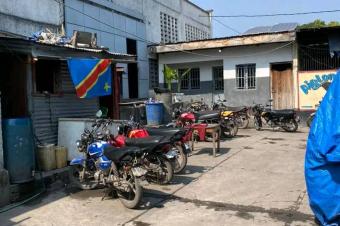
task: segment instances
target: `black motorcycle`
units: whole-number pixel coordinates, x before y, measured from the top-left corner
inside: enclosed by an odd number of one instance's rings
[[[254,114],[254,119],[255,129],[257,130],[261,130],[264,122],[268,125],[273,128],[277,127],[281,127],[283,129],[288,132],[295,132],[298,128],[299,117],[297,116],[295,111],[291,109],[279,110],[273,110],[266,108],[259,104],[257,104],[251,108]]]

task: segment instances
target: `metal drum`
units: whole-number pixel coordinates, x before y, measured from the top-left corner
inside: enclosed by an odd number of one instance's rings
[[[33,173],[32,173],[35,168],[34,144],[31,121],[29,118],[17,118],[13,119],[5,119],[2,121],[4,154],[4,164],[9,173],[11,183],[22,183],[27,182],[33,180]]]

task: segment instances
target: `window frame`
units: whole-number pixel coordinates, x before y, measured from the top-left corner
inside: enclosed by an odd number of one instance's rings
[[[235,70],[235,84],[236,84],[235,88],[238,90],[256,90],[256,83],[257,85],[256,79],[257,81],[256,72],[256,64],[254,63],[251,63],[247,64],[240,64],[236,65]]]

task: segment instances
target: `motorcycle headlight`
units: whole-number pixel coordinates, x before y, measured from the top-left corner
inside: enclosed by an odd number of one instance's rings
[[[81,141],[79,139],[78,141],[77,139],[76,144],[78,151],[82,151],[83,150],[83,146]]]

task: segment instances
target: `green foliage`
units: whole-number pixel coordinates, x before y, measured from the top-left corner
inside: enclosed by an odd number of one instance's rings
[[[316,19],[316,20],[310,23],[300,25],[300,26],[297,27],[300,29],[317,28],[327,27],[336,26],[340,26],[340,22],[336,21],[332,21],[327,24],[326,22],[319,19]]]
[[[171,90],[172,85],[172,81],[177,80],[178,84],[177,88],[177,92],[180,92],[181,90],[181,83],[182,77],[183,77],[189,73],[191,69],[190,68],[186,70],[183,74],[178,74],[177,70],[170,67],[166,65],[164,65],[164,69],[163,72],[166,84],[168,89]]]
[[[167,87],[170,91],[171,89],[171,85],[173,80],[175,80],[177,75],[177,71],[174,69],[173,69],[166,65],[164,65],[164,69],[163,72],[166,84],[167,84]]]

